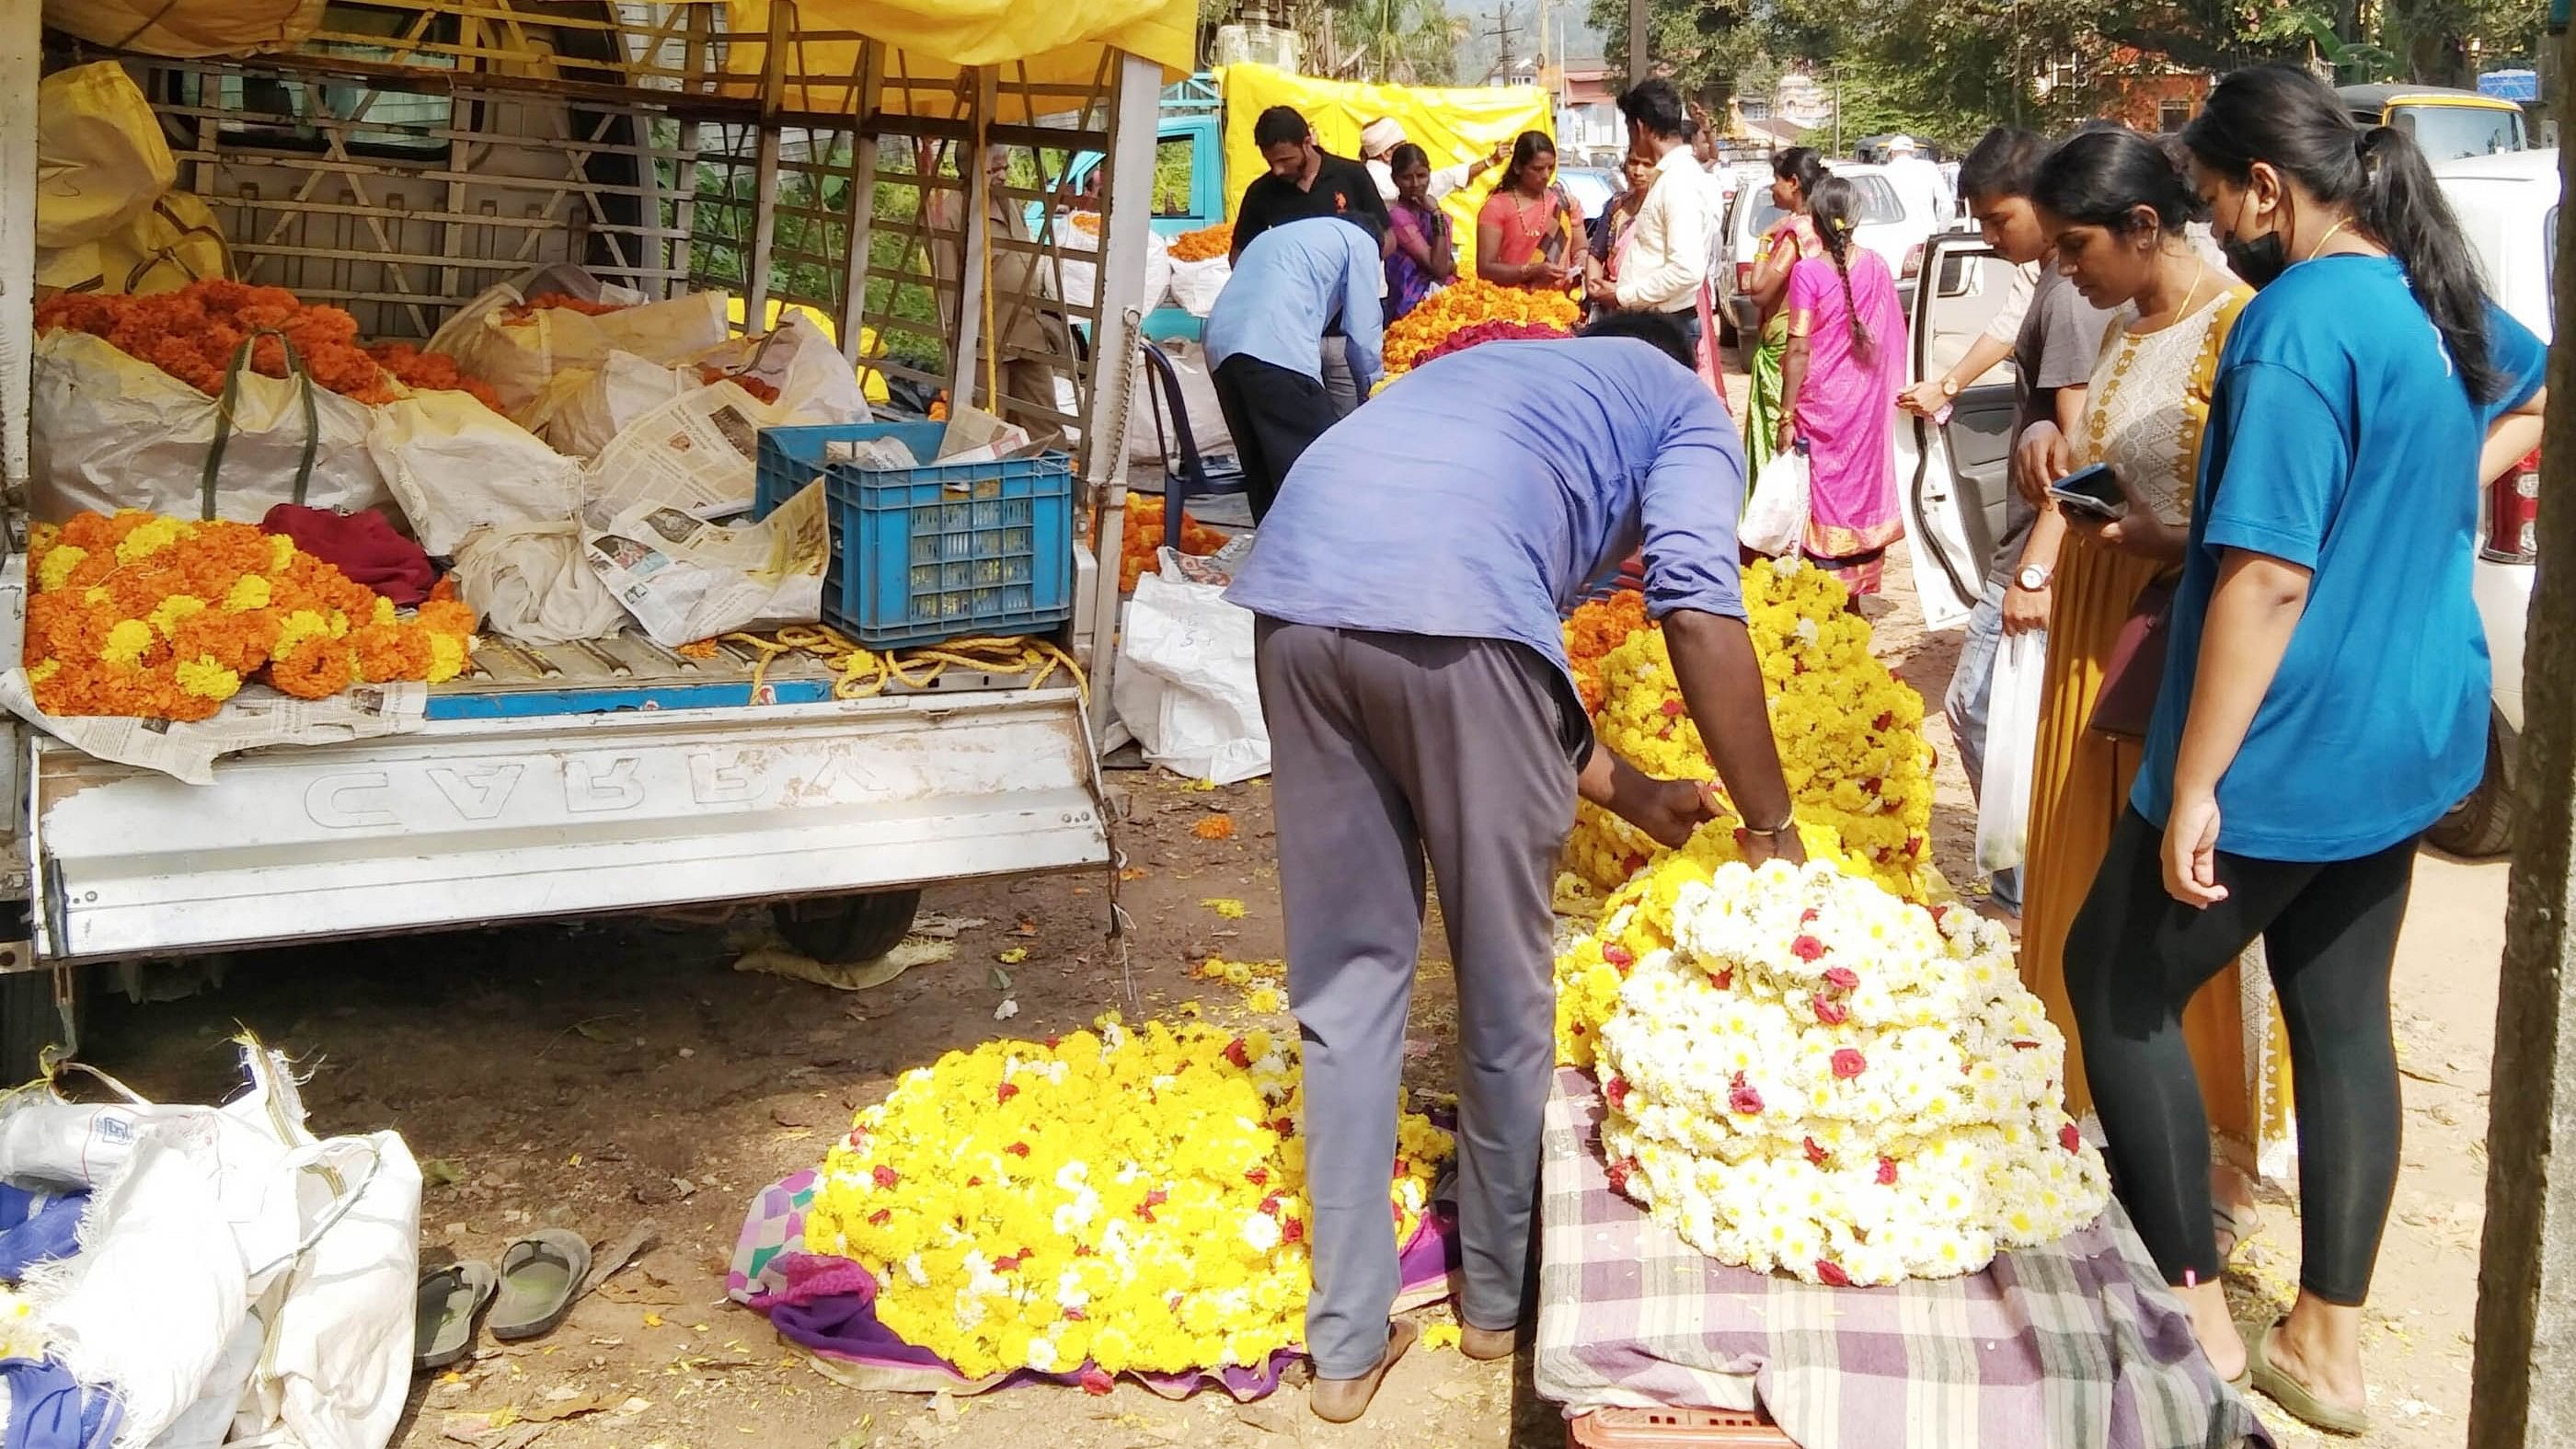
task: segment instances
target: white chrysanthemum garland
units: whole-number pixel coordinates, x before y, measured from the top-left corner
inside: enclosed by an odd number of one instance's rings
[[[1681,888],[1671,910],[1673,948],[1635,960],[1599,1033],[1599,1067],[1609,1108],[1601,1139],[1613,1182],[1698,1249],[1721,1261],[1836,1286],[1978,1272],[1999,1249],[2049,1243],[2093,1220],[2108,1199],[2104,1166],[2062,1108],[2064,1042],[2017,976],[2004,929],[1963,909],[1926,910],[1824,864],[1731,865]]]

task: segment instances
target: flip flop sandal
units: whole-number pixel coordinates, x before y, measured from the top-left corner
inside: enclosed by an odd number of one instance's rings
[[[2315,1428],[2340,1435],[2359,1436],[2367,1434],[2371,1423],[2366,1412],[2327,1403],[2272,1364],[2267,1350],[2278,1323],[2265,1327],[2248,1345],[2248,1371],[2252,1384],[2294,1417]]]
[[[2213,1204],[2213,1233],[2220,1243],[2219,1257],[2223,1266],[2232,1261],[2236,1252],[2259,1231],[2261,1224],[2259,1211],[2251,1206],[2239,1208],[2223,1204]]]
[[[433,1371],[456,1363],[471,1353],[475,1317],[495,1295],[496,1279],[493,1267],[478,1260],[466,1260],[422,1274],[416,1292],[414,1372]]]
[[[545,1228],[519,1238],[507,1248],[499,1264],[499,1297],[487,1325],[496,1341],[519,1341],[551,1332],[568,1315],[577,1291],[592,1265],[589,1244],[579,1235],[561,1228]]]

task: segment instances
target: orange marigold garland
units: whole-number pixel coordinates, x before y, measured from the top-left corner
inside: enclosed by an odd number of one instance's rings
[[[24,664],[38,704],[49,713],[196,720],[210,716],[245,683],[257,679],[298,698],[322,698],[361,682],[453,679],[469,661],[476,618],[444,579],[414,615],[404,619],[389,602],[331,565],[245,523],[185,521],[138,511],[81,513],[59,526],[34,529]]]
[[[1157,552],[1164,541],[1167,516],[1165,499],[1160,496],[1131,494],[1126,507],[1120,561],[1122,592],[1132,592],[1142,574],[1157,568]],[[1180,551],[1197,557],[1213,554],[1227,543],[1226,535],[1197,521],[1184,509]]]
[[[1600,672],[1602,658],[1636,632],[1648,626],[1644,598],[1639,591],[1621,589],[1581,605],[1562,624],[1564,645],[1586,713],[1598,713],[1606,694]]]
[[[530,322],[536,313],[545,310],[565,310],[592,316],[602,315],[624,309],[624,304],[588,300],[560,292],[542,292],[504,310],[502,314],[505,323],[516,325]]]
[[[362,348],[355,319],[339,307],[304,304],[288,289],[217,279],[198,281],[176,291],[146,295],[66,293],[45,300],[35,309],[38,332],[65,328],[96,336],[211,396],[220,395],[226,371],[243,339],[263,329],[281,332],[291,341],[306,372],[322,387],[368,405],[391,403],[401,396],[400,388],[465,390],[489,406],[497,406],[489,387],[460,375],[452,358],[401,342]],[[285,350],[274,337],[261,337],[254,346],[249,369],[272,378],[287,376]]]
[[[1222,223],[1183,233],[1172,239],[1169,248],[1170,257],[1176,261],[1199,261],[1228,255],[1232,247],[1233,229],[1231,224]]]

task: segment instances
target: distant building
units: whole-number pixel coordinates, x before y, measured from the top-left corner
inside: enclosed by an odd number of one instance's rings
[[[2187,70],[2165,59],[2125,46],[2116,48],[2096,75],[2108,92],[2101,114],[2143,132],[2164,133],[2179,131],[2196,114],[2211,87],[2212,79],[2207,73]]]
[[[1627,145],[1626,125],[1616,107],[1616,98],[1624,84],[1624,76],[1599,57],[1569,59],[1563,67],[1556,90],[1555,124],[1559,149],[1588,157],[1595,153],[1623,153]]]
[[[1835,102],[1831,88],[1806,71],[1788,71],[1780,77],[1763,117],[1756,117],[1748,105],[1745,115],[1748,122],[1760,119],[1771,119],[1787,122],[1803,131],[1831,125],[1835,114]]]

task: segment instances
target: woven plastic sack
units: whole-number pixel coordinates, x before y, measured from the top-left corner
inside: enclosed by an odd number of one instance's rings
[[[116,62],[102,61],[58,71],[40,81],[37,100],[38,127],[37,248],[47,250],[78,245],[103,238],[142,216],[175,182],[176,164],[149,103],[130,76]]]
[[[195,281],[232,276],[230,249],[214,214],[200,197],[175,189],[162,196],[135,220],[94,241],[38,253],[36,283],[42,293],[74,291],[145,295],[179,290]]]
[[[592,283],[586,299],[628,303],[617,310],[593,316],[571,308],[542,308],[515,319],[509,310],[550,289],[582,297],[582,290],[574,285],[504,284],[485,291],[442,325],[424,349],[453,355],[461,369],[491,386],[506,413],[527,427],[535,420],[534,409],[562,372],[598,370],[613,352],[624,351],[668,367],[685,362],[729,340],[727,293],[693,293],[663,301],[644,301],[629,292]]]

